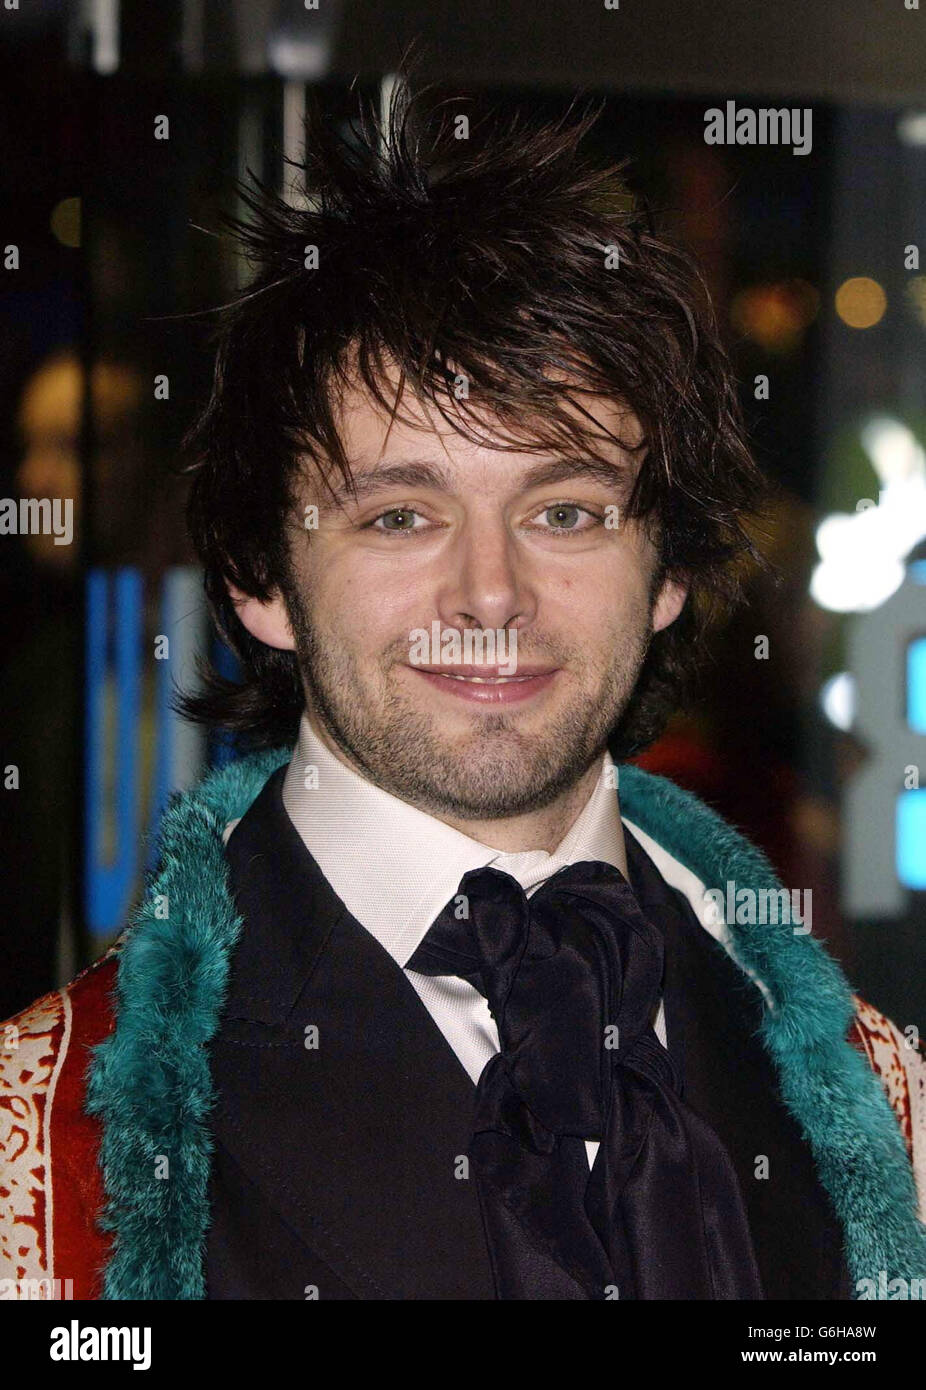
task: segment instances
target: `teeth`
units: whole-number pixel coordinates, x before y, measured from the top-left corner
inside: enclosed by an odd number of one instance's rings
[[[489,684],[506,683],[513,681],[523,681],[531,678],[523,676],[519,677],[515,676],[486,678],[458,675],[454,675],[450,673],[441,673],[446,675],[452,679],[466,681],[472,683]]]

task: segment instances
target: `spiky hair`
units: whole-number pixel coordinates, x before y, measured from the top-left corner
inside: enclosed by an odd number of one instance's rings
[[[193,475],[188,517],[215,622],[240,662],[243,680],[232,683],[209,671],[203,689],[182,702],[188,716],[236,732],[249,747],[294,741],[304,700],[295,654],[269,649],[246,633],[228,596],[226,581],[261,599],[291,590],[285,524],[306,469],[350,482],[350,467],[337,426],[342,392],[360,383],[379,404],[402,419],[401,391],[434,405],[460,435],[497,447],[599,455],[603,428],[582,410],[582,393],[600,394],[631,408],[644,431],[637,480],[623,516],[648,517],[659,543],[659,574],[685,577],[691,589],[681,618],[654,638],[634,696],[612,740],[612,752],[625,757],[652,741],[683,694],[708,620],[736,600],[743,557],[759,558],[744,523],[763,497],[763,481],[745,441],[735,387],[701,277],[687,254],[656,236],[649,213],[635,204],[620,163],[595,160],[580,146],[601,112],[590,108],[544,124],[488,113],[466,130],[464,98],[427,105],[400,80],[382,119],[363,107],[346,133],[312,107],[295,198],[283,199],[259,181],[238,190],[252,218],[222,217],[255,273],[246,290],[219,314],[212,394],[184,441]],[[460,400],[450,387],[462,374],[470,392]]]

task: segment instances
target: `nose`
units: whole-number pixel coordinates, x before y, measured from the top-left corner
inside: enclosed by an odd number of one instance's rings
[[[455,629],[470,627],[486,629],[519,629],[527,626],[536,616],[537,598],[534,586],[526,571],[526,563],[502,518],[491,520],[470,521],[462,528],[449,552],[444,551],[441,584],[438,597],[438,612],[442,624]]]

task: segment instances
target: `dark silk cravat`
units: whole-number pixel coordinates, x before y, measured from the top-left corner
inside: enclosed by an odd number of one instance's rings
[[[759,1299],[763,1297],[742,1199],[730,1159],[716,1134],[680,1098],[673,1063],[652,1029],[663,977],[663,939],[657,928],[643,915],[629,884],[615,867],[599,862],[581,862],[553,874],[529,899],[514,877],[490,867],[469,872],[406,965],[423,974],[462,976],[484,993],[498,1028],[501,1051],[485,1065],[477,1086],[470,1166],[477,1187],[499,1299]],[[598,1138],[601,1144],[590,1174],[584,1140]]]

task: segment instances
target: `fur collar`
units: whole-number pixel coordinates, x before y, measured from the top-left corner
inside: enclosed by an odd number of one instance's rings
[[[106,1197],[99,1225],[115,1237],[104,1275],[104,1298],[203,1299],[203,1258],[208,1221],[212,1086],[206,1046],[215,1034],[225,995],[230,956],[242,926],[228,889],[222,830],[244,814],[271,774],[292,755],[290,749],[276,749],[240,759],[208,775],[200,786],[172,801],[162,821],[157,871],[120,942],[115,1029],[94,1051],[88,1073],[87,1110],[103,1123],[100,1156]],[[853,1011],[852,993],[843,973],[815,938],[794,934],[790,925],[729,925],[725,944],[739,965],[762,984],[768,1007],[761,1035],[779,1075],[782,1098],[805,1134],[845,1232],[848,1265],[854,1279],[923,1278],[926,1274],[926,1228],[917,1220],[915,1185],[901,1133],[876,1075],[846,1037]],[[698,799],[666,779],[624,763],[619,770],[621,812],[668,881],[686,893],[700,919],[706,923],[704,891],[731,881],[757,891],[781,887],[766,857]]]

